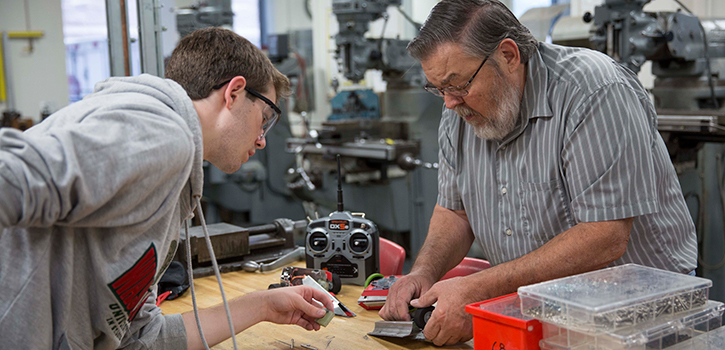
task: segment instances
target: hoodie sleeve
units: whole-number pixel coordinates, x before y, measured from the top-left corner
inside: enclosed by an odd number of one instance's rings
[[[12,226],[27,227],[46,227],[54,225],[106,227],[132,225],[149,220],[175,202],[179,195],[173,191],[182,188],[187,179],[179,176],[180,172],[190,171],[194,149],[191,132],[179,115],[169,109],[164,110],[153,106],[131,106],[124,109],[99,109],[91,113],[80,122],[46,129],[30,130],[23,133],[13,129],[3,128],[0,133],[0,229]]]
[[[119,349],[132,350],[138,349],[151,350],[163,350],[167,349],[172,350],[179,350],[187,348],[187,337],[183,319],[181,314],[162,315],[161,310],[156,304],[156,292],[151,293],[131,324],[129,330],[121,341]]]

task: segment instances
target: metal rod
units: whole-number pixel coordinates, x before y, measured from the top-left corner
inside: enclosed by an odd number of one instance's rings
[[[2,52],[4,56],[2,69],[4,70],[5,92],[6,110],[10,111],[14,111],[15,107],[14,92],[12,86],[12,72],[10,68],[10,52],[8,49],[8,33],[3,31],[2,38]]]
[[[164,73],[163,56],[161,30],[159,11],[160,6],[157,0],[137,0],[138,15],[141,64],[141,72],[163,77]]]
[[[109,54],[110,72],[110,76],[129,76],[130,74],[128,29],[126,11],[126,4],[125,0],[106,0],[107,21]]]
[[[339,212],[343,212],[344,210],[343,199],[342,185],[341,165],[340,154],[337,154],[336,158],[337,160],[338,185],[338,189],[337,192],[338,198],[337,211]]]
[[[280,227],[276,224],[266,224],[257,226],[249,227],[248,229],[250,237],[252,235],[256,235],[270,233],[274,233],[278,232],[279,228]]]

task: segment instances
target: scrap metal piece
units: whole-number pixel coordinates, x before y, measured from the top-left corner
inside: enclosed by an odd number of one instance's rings
[[[326,309],[326,313],[323,317],[315,319],[315,320],[320,326],[325,327],[328,325],[335,315],[336,314],[332,311]]]
[[[421,329],[415,325],[414,321],[376,321],[374,330],[367,335],[402,338],[409,337],[418,340],[426,340]]]

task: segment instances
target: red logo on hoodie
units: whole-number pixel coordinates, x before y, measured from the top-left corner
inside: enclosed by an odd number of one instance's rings
[[[153,281],[156,272],[157,264],[157,253],[153,242],[151,245],[138,261],[124,273],[108,285],[123,307],[128,315],[128,321],[131,322],[144,303],[149,294],[149,289]]]

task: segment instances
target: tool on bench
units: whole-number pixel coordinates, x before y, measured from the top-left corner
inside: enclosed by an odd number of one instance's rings
[[[225,223],[220,223],[208,225],[208,230],[218,263],[221,272],[229,272],[244,269],[252,270],[256,263],[261,271],[269,271],[289,263],[278,263],[272,266],[272,262],[291,253],[290,257],[298,257],[299,253],[294,242],[295,233],[301,236],[307,225],[307,220],[294,221],[289,219],[277,219],[273,223],[245,228]],[[189,229],[193,274],[194,278],[212,275],[211,259],[207,250],[203,230],[199,225]],[[178,249],[174,260],[181,261],[186,267],[186,254],[182,254],[184,250]],[[186,238],[182,231],[180,242],[181,246],[184,246]],[[245,266],[246,262],[251,262]]]
[[[295,261],[303,260],[305,253],[305,247],[298,247],[293,250],[273,261],[269,263],[259,263],[255,261],[248,261],[243,264],[243,269],[248,272],[254,272],[258,271],[262,272],[266,272],[275,270],[283,266]]]
[[[394,337],[399,338],[410,337],[416,340],[426,340],[423,331],[435,308],[433,305],[425,308],[411,308],[410,312],[412,321],[379,321],[375,322],[375,327],[373,331],[367,334],[373,336]]]
[[[303,280],[305,276],[309,276],[329,292],[336,294],[340,292],[341,286],[340,277],[336,274],[323,270],[313,269],[298,267],[285,267],[282,271],[280,278],[280,283],[269,285],[268,289],[291,286],[303,285]],[[304,256],[304,248],[300,247],[299,249],[302,249],[302,253]]]

